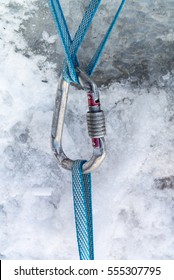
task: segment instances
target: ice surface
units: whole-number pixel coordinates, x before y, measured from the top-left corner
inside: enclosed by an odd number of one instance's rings
[[[160,1],[146,1],[129,1],[118,25],[118,32],[113,36],[103,59],[109,52],[108,66],[113,56],[125,51],[124,55],[120,56],[122,68],[127,57],[128,69],[133,65],[140,67],[141,58],[146,57],[148,66],[152,64],[153,79],[157,78],[157,84],[144,83],[135,87],[131,81],[138,82],[139,68],[135,67],[135,71],[127,74],[129,79],[119,84],[117,80],[106,87],[101,87],[101,95],[102,107],[106,114],[107,134],[107,158],[101,167],[93,175],[93,199],[96,259],[174,259],[174,178],[174,138],[174,99],[172,89],[174,85],[171,50],[173,42],[172,31],[172,1]],[[50,150],[50,139],[51,121],[57,84],[57,66],[52,62],[55,52],[55,45],[58,45],[46,2],[38,9],[38,1],[20,0],[1,0],[0,13],[1,20],[0,31],[0,152],[1,159],[0,164],[0,259],[78,259],[75,233],[71,187],[71,174],[58,166]],[[87,108],[85,93],[71,87],[64,133],[64,143],[66,152],[73,158],[89,158],[91,151],[90,140],[87,135],[85,116]],[[150,42],[149,34],[141,41],[145,27],[154,32],[152,38],[152,46],[149,50],[145,42]],[[82,12],[89,1],[84,1],[77,9]],[[102,73],[106,63],[104,59],[97,70]],[[111,49],[118,35],[120,39],[117,48]],[[62,49],[57,49],[57,59],[62,60]],[[113,66],[111,80],[119,76]],[[73,2],[67,2],[68,10],[63,0],[67,15]],[[41,21],[40,13],[44,16],[44,10],[49,19]],[[105,3],[102,12],[108,22],[108,17],[105,12]],[[157,50],[157,36],[161,36],[159,47]],[[157,67],[160,60],[165,72]],[[33,33],[38,36],[38,41],[32,37]],[[127,50],[134,41],[133,49]],[[141,43],[137,45],[136,35]],[[134,22],[138,17],[139,25]],[[139,53],[144,47],[146,51]],[[136,33],[138,27],[141,33]],[[85,51],[87,59],[89,53]],[[96,46],[90,43],[91,48]],[[112,5],[107,8],[112,10]],[[134,27],[135,33],[131,33]]]

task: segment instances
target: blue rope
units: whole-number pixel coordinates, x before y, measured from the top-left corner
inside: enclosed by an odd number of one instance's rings
[[[75,68],[79,65],[76,55],[78,50],[82,43],[84,38],[99,7],[101,0],[91,0],[77,31],[73,40],[71,38],[67,25],[59,0],[49,0],[51,9],[53,13],[58,30],[61,38],[65,53],[65,59],[63,67],[63,78],[68,82],[79,83],[78,80]],[[104,38],[100,44],[96,52],[91,60],[88,65],[86,71],[89,75],[93,75],[92,74],[104,49],[107,42],[116,23],[123,7],[126,1],[127,0],[122,0],[118,10]]]
[[[93,230],[92,213],[91,188],[91,174],[84,175],[82,171],[82,167],[85,161],[74,161],[72,169],[72,183],[73,189],[74,209],[76,226],[76,230],[80,260],[94,260]],[[62,73],[63,75],[63,79],[70,83],[79,83],[76,71],[76,67],[80,65],[77,58],[77,53],[79,49],[95,15],[99,7],[101,0],[91,0],[89,4],[82,20],[75,35],[73,41],[70,35],[64,15],[59,0],[49,0],[51,9],[53,14],[58,31],[64,48],[65,54],[65,60],[64,60]],[[106,33],[106,34],[86,68],[86,73],[91,76],[100,58],[111,33],[118,19],[120,13],[126,1],[127,0],[122,0],[118,10],[111,24]]]
[[[120,14],[126,1],[127,0],[122,0],[122,1],[119,7],[111,24],[108,29],[104,38],[100,44],[94,55],[88,65],[86,69],[86,73],[90,76],[92,75],[103,52],[107,42],[108,41],[110,36],[113,29],[116,24]]]
[[[73,191],[74,209],[76,226],[76,230],[80,260],[94,260],[93,232],[92,212],[91,185],[91,175],[89,174],[83,174],[82,169],[82,167],[85,161],[76,160],[78,161],[74,161],[72,169],[72,183]]]
[[[66,22],[61,6],[59,0],[49,0],[51,9],[53,14],[58,31],[64,48],[65,54],[65,59],[63,69],[63,78],[68,82],[80,83],[78,81],[78,80],[76,72],[75,67],[78,66],[78,62],[76,56],[76,54],[79,48],[82,43],[84,38],[97,11],[100,4],[101,0],[92,0],[89,5],[81,22],[73,40],[71,38]]]
[[[50,0],[50,6],[52,10],[53,14],[55,18],[55,22],[57,26],[62,43],[64,48],[66,60],[68,65],[69,69],[71,69],[71,80],[77,83],[78,82],[76,73],[74,68],[74,64],[70,53],[69,48],[72,43],[71,37],[69,33],[65,18],[59,1],[57,0]]]

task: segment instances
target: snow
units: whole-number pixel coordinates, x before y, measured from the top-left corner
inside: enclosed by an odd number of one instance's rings
[[[35,54],[29,49],[20,29],[24,18],[30,18],[28,10],[32,13],[33,9],[37,9],[34,1],[6,0],[1,0],[0,15],[1,19],[0,30],[0,152],[1,159],[0,164],[0,253],[1,259],[78,259],[73,212],[73,206],[71,188],[71,173],[60,168],[53,157],[50,146],[50,140],[51,122],[58,79],[57,69],[54,63],[48,61],[44,55]],[[174,181],[173,177],[174,155],[174,120],[173,116],[174,102],[172,88],[174,82],[172,74],[168,72],[160,77],[160,86],[142,86],[134,87],[130,81],[119,83],[115,82],[101,88],[101,97],[102,107],[105,112],[107,129],[107,157],[102,166],[93,175],[93,199],[95,242],[95,259],[174,259],[174,253]],[[71,87],[64,133],[64,145],[66,153],[73,158],[89,158],[92,151],[89,139],[87,135],[85,117],[87,109],[86,94],[81,91]],[[42,37],[48,44],[52,44],[56,41],[54,36],[43,30]],[[15,12],[11,13],[11,5],[17,7]]]

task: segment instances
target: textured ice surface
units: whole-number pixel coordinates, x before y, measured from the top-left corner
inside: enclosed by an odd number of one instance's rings
[[[106,49],[98,66],[94,75],[95,79],[101,83],[115,80],[119,81],[124,79],[128,79],[134,84],[138,84],[144,82],[148,84],[156,84],[162,87],[161,80],[161,76],[165,75],[169,72],[173,74],[174,58],[173,52],[174,46],[174,9],[173,0],[158,0],[154,1],[148,0],[139,1],[129,0],[126,4],[109,41]],[[30,49],[33,53],[45,55],[49,61],[56,62],[58,70],[61,67],[63,51],[59,41],[56,36],[57,32],[54,25],[53,20],[48,8],[47,0],[35,1],[35,4],[38,8],[33,11],[30,18],[22,23],[21,30],[28,43],[29,49],[25,51],[27,55]],[[106,0],[102,0],[101,6],[97,14],[79,53],[79,58],[83,65],[88,62],[104,35],[112,19],[120,1]],[[77,28],[84,12],[89,2],[88,0],[75,1],[69,0],[61,1],[72,36]]]
[[[129,1],[120,19],[117,30],[114,34],[103,58],[109,53],[107,66],[112,72],[111,79],[120,75],[112,63],[112,56],[120,60],[120,69],[130,69],[135,64],[134,71],[127,74],[130,80],[119,83],[115,82],[106,87],[101,87],[101,96],[102,106],[106,113],[107,135],[107,158],[99,170],[93,174],[93,200],[95,239],[95,251],[96,259],[174,259],[174,178],[174,99],[172,89],[174,85],[172,62],[172,50],[166,46],[173,44],[172,29],[172,1],[160,1]],[[0,259],[78,259],[75,234],[71,188],[71,174],[58,166],[53,157],[50,147],[50,130],[57,80],[55,60],[60,64],[62,51],[56,37],[46,2],[42,1],[16,0],[1,0],[0,13],[0,155]],[[85,118],[86,110],[86,97],[84,92],[71,88],[64,134],[64,144],[66,152],[73,158],[89,158],[91,150],[90,140],[87,135]],[[129,81],[140,82],[138,67],[144,57],[148,65],[142,73],[147,69],[150,73],[146,85],[134,87]],[[81,3],[75,10],[82,11],[89,1],[62,2],[68,15],[71,7]],[[106,64],[103,59],[98,69],[102,75]],[[107,22],[111,19],[105,12],[104,3],[102,14]],[[109,1],[108,12],[113,11],[113,2]],[[75,22],[69,16],[69,24],[75,29]],[[157,84],[149,85],[149,81],[157,79]],[[86,46],[86,60],[90,52]],[[58,54],[54,60],[55,46]],[[93,26],[90,34],[96,34]],[[166,71],[160,70],[159,63]],[[89,46],[95,48],[95,42]],[[154,36],[147,37],[154,32]],[[45,16],[43,21],[40,15]],[[132,49],[127,48],[132,44]]]

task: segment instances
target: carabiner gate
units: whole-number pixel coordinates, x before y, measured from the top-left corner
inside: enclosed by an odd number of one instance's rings
[[[104,137],[106,133],[104,115],[103,111],[100,108],[99,92],[97,87],[90,77],[81,70],[77,69],[78,76],[80,84],[82,88],[88,91],[88,104],[89,110],[87,113],[87,120],[89,136],[92,138],[93,154],[90,160],[83,164],[83,173],[86,174],[91,172],[98,168],[104,159],[106,154],[105,147],[105,142]],[[53,152],[59,164],[64,168],[68,170],[72,169],[73,160],[67,157],[63,150],[62,143],[62,139],[64,122],[70,84],[61,78],[60,80],[56,96],[54,113],[53,115],[51,137],[51,144]]]

